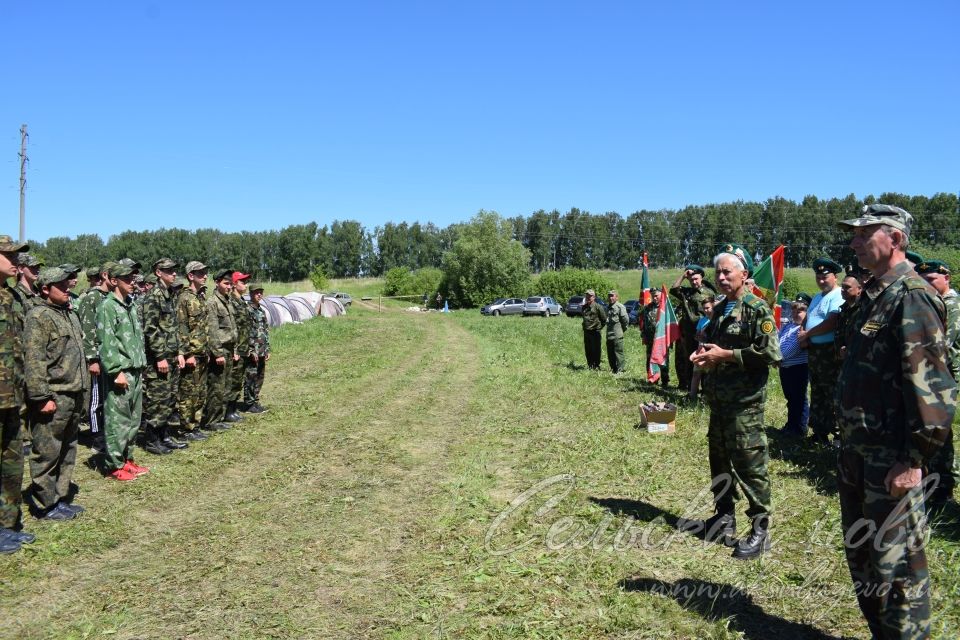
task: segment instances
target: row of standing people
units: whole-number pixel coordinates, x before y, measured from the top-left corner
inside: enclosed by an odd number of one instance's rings
[[[129,258],[85,270],[90,288],[79,297],[74,293],[80,270],[75,264],[44,268],[41,261],[26,252],[30,247],[0,235],[0,277],[18,279],[15,286],[5,283],[0,291],[0,314],[4,355],[0,361],[0,409],[3,419],[2,487],[0,493],[0,552],[12,552],[35,537],[22,530],[21,492],[24,470],[25,441],[29,443],[30,502],[37,519],[70,520],[85,510],[72,500],[71,482],[76,459],[80,423],[88,423],[103,475],[126,483],[150,472],[134,460],[133,447],[142,428],[144,450],[157,455],[169,454],[243,419],[238,411],[265,412],[259,400],[270,349],[266,311],[261,305],[263,286],[247,284],[250,276],[227,268],[214,273],[215,292],[206,296],[208,267],[197,260],[186,264],[186,279],[177,278],[178,263],[166,258],[156,261],[145,278],[138,263]]]

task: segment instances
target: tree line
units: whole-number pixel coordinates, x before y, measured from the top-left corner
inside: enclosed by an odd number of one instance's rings
[[[646,251],[651,267],[667,268],[692,263],[708,264],[720,243],[738,242],[761,258],[781,243],[787,246],[787,266],[808,266],[816,257],[827,255],[842,263],[852,261],[844,234],[838,233],[836,221],[854,216],[864,204],[880,202],[904,207],[917,218],[911,240],[920,247],[950,247],[960,245],[960,212],[956,193],[938,193],[930,197],[886,193],[859,199],[852,195],[824,200],[809,195],[799,202],[777,197],[761,202],[740,201],[716,204],[691,205],[678,210],[638,210],[625,217],[616,212],[592,213],[575,208],[564,212],[539,210],[529,215],[502,218],[508,233],[528,251],[530,271],[539,272],[570,267],[580,269],[636,269]],[[396,266],[411,269],[442,268],[444,254],[450,251],[469,223],[457,223],[441,228],[431,223],[387,223],[369,230],[356,220],[334,221],[328,226],[313,222],[269,231],[227,233],[215,229],[127,231],[110,237],[105,243],[98,234],[51,238],[45,242],[30,241],[33,250],[49,264],[73,263],[84,267],[128,256],[148,264],[161,257],[170,257],[181,263],[199,258],[214,267],[229,265],[264,280],[283,281],[303,280],[318,271],[332,277],[380,276]]]

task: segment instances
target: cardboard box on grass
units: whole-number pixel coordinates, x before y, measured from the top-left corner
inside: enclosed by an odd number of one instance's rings
[[[645,403],[641,405],[641,428],[645,428],[648,433],[664,433],[671,434],[675,432],[675,428],[677,409],[676,405],[671,403]]]

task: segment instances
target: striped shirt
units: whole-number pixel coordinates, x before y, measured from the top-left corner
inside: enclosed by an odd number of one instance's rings
[[[779,335],[780,347],[783,358],[780,367],[784,368],[801,364],[808,363],[807,350],[800,347],[798,340],[798,333],[801,326],[791,323],[787,323],[780,331]]]

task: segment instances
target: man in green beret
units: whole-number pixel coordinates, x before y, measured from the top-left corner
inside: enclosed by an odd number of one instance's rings
[[[83,395],[86,368],[82,348],[83,337],[78,317],[70,305],[70,282],[74,275],[58,266],[41,270],[37,282],[40,287],[42,302],[31,309],[26,316],[24,341],[25,357],[25,381],[32,436],[30,463],[32,497],[43,520],[69,520],[83,512],[83,508],[69,502],[69,491],[76,460],[76,450],[80,419],[84,412]]]
[[[951,270],[945,262],[938,260],[925,260],[916,266],[916,270],[937,292],[945,304],[946,314],[945,333],[948,352],[947,363],[954,380],[960,380],[960,297],[951,286]],[[942,510],[953,494],[954,489],[960,478],[960,465],[956,459],[953,441],[953,432],[951,428],[943,445],[928,465],[928,472],[939,474],[939,484],[929,497],[928,509],[935,513]]]
[[[834,342],[840,308],[844,301],[837,283],[837,275],[841,270],[841,266],[830,258],[822,257],[813,261],[813,268],[819,292],[813,299],[808,309],[805,324],[798,334],[799,344],[807,349],[810,384],[810,408],[809,427],[812,433],[812,441],[819,444],[828,444],[830,435],[836,431],[835,393],[839,369]]]
[[[923,473],[949,436],[956,405],[957,384],[947,368],[944,323],[946,312],[940,296],[910,267],[905,255],[913,220],[911,214],[896,206],[877,204],[865,206],[860,217],[839,222],[853,236],[850,245],[862,266],[874,274],[860,295],[859,309],[854,317],[837,391],[840,450],[838,461],[838,489],[845,554],[860,607],[874,638],[924,638],[930,636],[930,585],[924,543],[926,539],[924,492],[930,489]]]
[[[593,370],[599,370],[601,359],[601,331],[606,324],[607,316],[606,310],[596,300],[596,295],[594,289],[588,289],[585,293],[585,298],[582,307],[582,327],[584,339],[584,348],[588,367]]]
[[[252,355],[246,370],[246,379],[244,393],[244,402],[249,413],[261,413],[267,410],[260,402],[260,394],[264,380],[266,363],[270,359],[269,324],[266,311],[262,304],[264,293],[263,285],[254,283],[248,286],[248,290],[250,294],[249,311],[251,322],[250,339]]]
[[[680,340],[676,342],[675,365],[678,387],[685,392],[690,389],[693,367],[689,357],[697,350],[696,328],[703,314],[702,310],[704,301],[716,294],[704,280],[705,271],[701,265],[691,264],[686,266],[668,291],[676,301],[677,320],[680,328]],[[685,278],[690,286],[681,286]]]
[[[239,361],[237,350],[237,329],[231,297],[233,269],[222,269],[214,274],[216,289],[206,303],[210,360],[207,376],[207,393],[201,428],[212,430],[223,430],[230,428],[225,422],[227,397],[233,368]]]
[[[112,292],[97,309],[97,334],[99,343],[102,372],[106,377],[107,387],[105,406],[105,429],[106,451],[104,465],[109,476],[119,481],[130,481],[150,471],[134,462],[132,450],[142,418],[142,376],[146,361],[142,328],[132,296],[136,274],[132,266],[118,263],[111,265],[108,273]]]
[[[9,235],[0,235],[0,319],[0,553],[12,553],[20,549],[21,545],[34,541],[34,535],[14,530],[20,526],[24,461],[22,427],[20,413],[24,401],[23,384],[23,354],[22,337],[24,318],[24,311],[8,282],[18,274],[18,253],[29,250],[28,244],[14,241]]]

